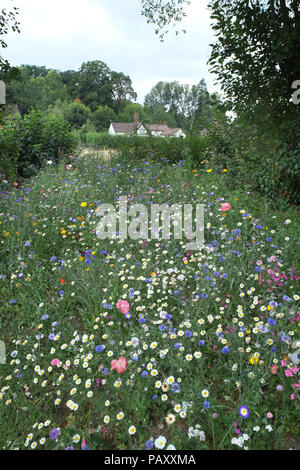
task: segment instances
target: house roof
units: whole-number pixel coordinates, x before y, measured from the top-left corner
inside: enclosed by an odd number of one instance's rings
[[[130,134],[134,132],[135,127],[136,125],[137,129],[143,125],[144,125],[145,128],[151,132],[159,132],[164,136],[173,136],[178,132],[182,130],[179,128],[169,128],[168,125],[164,124],[144,124],[140,122],[138,123],[111,123],[116,133],[123,133]]]
[[[132,133],[133,131],[133,123],[111,123],[115,131],[115,132],[120,133]]]
[[[169,130],[168,126],[164,124],[146,124],[146,127],[151,131],[158,131],[165,132]]]

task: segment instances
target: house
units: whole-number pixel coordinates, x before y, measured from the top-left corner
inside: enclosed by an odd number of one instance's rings
[[[186,134],[179,128],[170,128],[165,124],[145,124],[139,121],[139,113],[135,111],[133,123],[111,123],[109,129],[109,133],[112,135],[128,135],[135,134],[142,136],[150,135],[164,137],[181,137],[185,138]]]

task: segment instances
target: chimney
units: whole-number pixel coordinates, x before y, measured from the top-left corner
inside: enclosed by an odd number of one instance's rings
[[[139,112],[137,111],[135,111],[134,116],[134,124],[138,124],[139,122]]]

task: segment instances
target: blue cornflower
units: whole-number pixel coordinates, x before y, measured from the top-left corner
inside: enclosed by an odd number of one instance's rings
[[[275,325],[276,324],[276,320],[272,318],[268,318],[267,323],[271,325]]]
[[[145,442],[145,446],[147,450],[151,450],[152,449],[154,444],[153,443],[152,441],[148,440]]]
[[[180,391],[180,387],[178,383],[177,382],[173,384],[172,384],[171,388],[174,393],[179,393]]]
[[[230,351],[229,347],[226,346],[222,348],[221,352],[224,354],[230,353],[228,352]]]
[[[203,407],[206,409],[210,408],[210,402],[207,400],[206,399],[203,403]]]
[[[205,345],[205,341],[203,340],[199,340],[198,344],[201,346],[204,346]]]
[[[96,352],[102,352],[104,350],[104,346],[102,345],[97,345],[95,348]]]

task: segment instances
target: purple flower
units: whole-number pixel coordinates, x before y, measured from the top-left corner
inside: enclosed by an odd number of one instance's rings
[[[60,434],[60,430],[57,428],[55,428],[51,430],[49,434],[49,438],[52,440],[56,440]]]
[[[249,417],[249,409],[245,406],[241,406],[239,409],[239,415],[245,419]]]
[[[68,446],[64,449],[67,450],[75,450],[74,447],[70,446]]]

